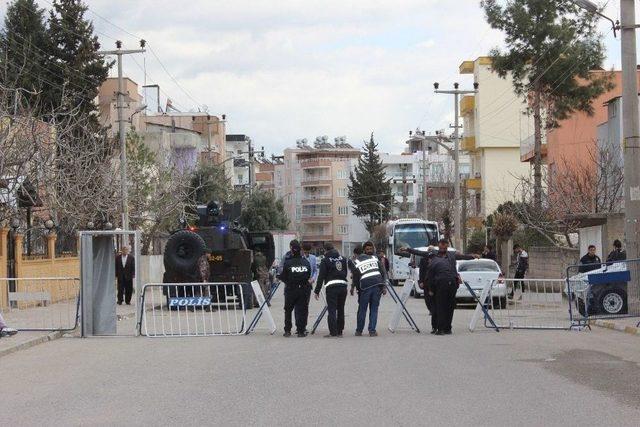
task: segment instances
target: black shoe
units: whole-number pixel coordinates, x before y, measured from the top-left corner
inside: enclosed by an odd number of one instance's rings
[[[131,303],[130,302],[126,302],[126,305],[131,305]]]
[[[118,305],[122,305],[122,301],[118,301],[117,303]]]
[[[440,331],[436,331],[434,335],[440,336],[445,335],[444,332]]]
[[[291,337],[291,332],[287,331],[285,331],[283,335],[285,337]]]
[[[432,329],[430,333],[433,334],[435,334],[439,331],[436,329]]]
[[[452,330],[447,330],[443,332],[445,335],[452,335]]]
[[[359,337],[362,336],[362,332],[360,331],[356,331],[355,334],[355,336]]]
[[[334,335],[328,334],[330,335],[324,335],[323,338],[336,338],[337,336],[338,335]]]
[[[297,337],[302,338],[307,336],[308,334],[308,332],[306,331],[302,331],[304,332],[299,332],[297,333]]]
[[[370,331],[369,334],[370,337],[377,337],[378,335],[376,331]]]

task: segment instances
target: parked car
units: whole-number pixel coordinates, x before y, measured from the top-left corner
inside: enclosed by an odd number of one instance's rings
[[[494,299],[494,307],[506,307],[507,299],[507,287],[505,283],[504,278],[499,266],[495,261],[488,259],[479,259],[475,260],[464,260],[457,261],[457,269],[463,281],[467,282],[478,295],[486,284],[493,281],[492,295]],[[410,278],[413,282],[413,296],[421,299],[424,295],[424,290],[420,288],[418,283],[419,275],[419,265],[422,257],[413,255],[410,262],[411,274]],[[456,294],[456,299],[465,302],[470,302],[474,301],[466,286],[461,285]],[[417,248],[423,250],[427,250],[426,246],[425,248]],[[451,252],[456,250],[450,248]]]
[[[582,316],[601,315],[623,315],[628,313],[627,298],[627,283],[630,278],[630,273],[626,262],[616,262],[588,272],[579,273],[568,278],[568,282],[571,286],[571,293],[566,285],[564,292],[577,304],[578,310]]]

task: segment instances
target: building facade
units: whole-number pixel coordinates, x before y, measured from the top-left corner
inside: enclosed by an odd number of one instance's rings
[[[469,214],[482,218],[492,213],[500,204],[515,198],[522,178],[530,176],[530,166],[520,161],[520,142],[530,135],[523,99],[514,93],[511,78],[504,79],[492,70],[490,57],[480,57],[471,61],[464,61],[459,68],[460,74],[471,74],[478,85],[477,93],[462,97],[460,104],[460,113],[463,119],[464,133],[461,148],[470,154],[471,166],[470,176],[465,182],[466,188],[472,192],[474,211]]]

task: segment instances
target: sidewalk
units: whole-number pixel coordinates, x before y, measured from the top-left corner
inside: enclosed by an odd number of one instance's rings
[[[614,330],[634,335],[640,336],[640,327],[637,326],[640,318],[636,317],[631,318],[611,319],[602,319],[592,320],[590,324],[600,327]]]
[[[8,325],[17,329],[25,328],[27,329],[41,327],[45,325],[52,327],[60,326],[65,327],[73,325],[75,317],[75,303],[59,303],[43,307],[36,307],[27,309],[3,311],[3,316]],[[80,326],[74,330],[62,332],[58,331],[20,331],[16,336],[0,338],[0,357],[18,351],[25,349],[66,336],[79,336]],[[115,307],[118,322],[136,318],[135,305],[123,305]]]

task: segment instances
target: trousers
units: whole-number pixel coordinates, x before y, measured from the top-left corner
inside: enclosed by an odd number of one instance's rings
[[[432,316],[435,314],[435,323],[437,331],[446,332],[451,331],[452,327],[452,322],[454,311],[456,306],[456,302],[455,298],[458,286],[455,279],[440,279],[435,281],[435,285],[433,289],[434,295],[434,310]]]
[[[327,304],[327,317],[330,334],[332,336],[342,335],[344,329],[345,317],[345,311],[344,309],[347,296],[347,287],[335,285],[327,287],[325,291]]]
[[[300,286],[296,285],[292,285],[286,286],[284,291],[285,301],[284,305],[285,317],[285,323],[284,328],[285,332],[291,332],[292,326],[292,314],[295,310],[295,316],[296,332],[299,333],[305,332],[308,318],[308,309],[311,290],[311,285],[305,284]]]
[[[368,329],[370,333],[376,331],[378,312],[378,310],[382,293],[382,288],[379,286],[372,286],[359,292],[358,300],[357,325],[356,332],[363,332],[367,311],[369,308],[369,320]]]
[[[437,324],[435,312],[435,305],[434,296],[429,295],[430,289],[425,285],[424,292],[424,298],[426,306],[431,316],[431,326],[433,330],[437,330]]]
[[[118,278],[117,283],[117,302],[122,303],[124,298],[125,304],[130,304],[132,296],[133,288],[133,280],[127,280],[123,278]]]

